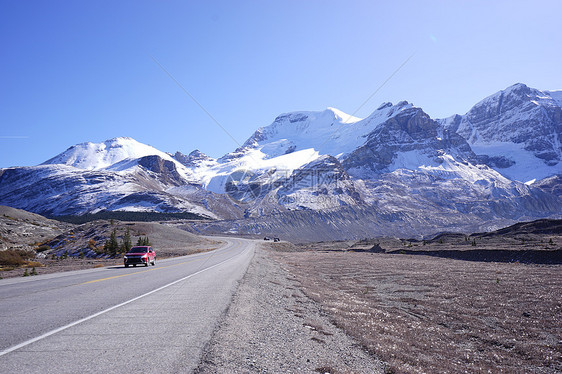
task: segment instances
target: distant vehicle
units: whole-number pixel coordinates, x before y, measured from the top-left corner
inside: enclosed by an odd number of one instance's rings
[[[277,237],[276,237],[272,240],[275,242],[279,242],[281,240]]]
[[[150,246],[135,246],[130,249],[124,256],[124,266],[128,268],[130,264],[136,267],[137,264],[141,264],[145,266],[149,266],[149,264],[155,265],[155,257],[156,257],[154,249]]]
[[[267,241],[271,240],[271,238],[269,237],[264,237],[264,240]]]

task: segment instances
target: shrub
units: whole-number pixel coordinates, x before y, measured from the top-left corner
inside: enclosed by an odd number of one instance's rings
[[[51,249],[50,246],[46,245],[41,245],[35,250],[40,253],[41,252],[47,251]]]
[[[5,266],[21,266],[25,264],[28,259],[34,258],[34,254],[30,252],[23,250],[5,250],[0,252],[0,265]]]
[[[25,264],[25,260],[18,254],[11,250],[8,250],[0,252],[0,265],[5,266],[20,266],[24,264]]]

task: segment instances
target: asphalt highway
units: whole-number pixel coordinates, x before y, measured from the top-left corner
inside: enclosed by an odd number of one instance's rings
[[[239,281],[245,273],[254,253],[255,242],[242,239],[224,238],[225,244],[215,251],[188,256],[156,261],[156,266],[128,268],[120,266],[11,279],[0,280],[0,373],[129,373],[133,372],[158,373],[191,372],[197,365],[204,347],[229,303]]]

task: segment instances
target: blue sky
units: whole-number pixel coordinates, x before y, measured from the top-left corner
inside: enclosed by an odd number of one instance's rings
[[[383,102],[409,100],[435,118],[464,113],[479,100],[519,81],[539,89],[562,89],[561,1],[400,1],[120,1],[36,1],[0,0],[0,167],[37,165],[81,141],[98,142],[118,136],[129,136],[164,151],[188,153],[196,148],[217,158],[242,144],[258,127],[268,125],[281,113],[299,110],[322,110],[329,106],[365,118]],[[227,130],[233,140],[161,69],[156,60]],[[407,63],[377,92],[382,83],[411,56]]]

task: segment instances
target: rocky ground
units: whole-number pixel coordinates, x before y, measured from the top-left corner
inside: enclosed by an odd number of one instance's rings
[[[289,250],[310,251],[362,252],[419,255],[458,259],[469,261],[484,262],[514,262],[536,264],[555,264],[562,265],[562,220],[539,220],[535,221],[519,223],[500,230],[490,232],[469,234],[453,233],[444,233],[427,240],[384,238],[365,239],[357,241],[331,241],[294,245],[290,246]],[[277,245],[278,250],[283,248]],[[287,245],[284,245],[284,249],[287,250]]]
[[[299,281],[271,258],[271,254],[266,250],[258,249],[254,259],[241,283],[227,312],[206,349],[206,353],[197,371],[199,373],[384,373],[385,365],[367,352],[343,331],[332,324],[319,306],[302,292]]]
[[[42,216],[6,206],[0,206],[0,250],[12,249],[33,250],[40,244],[74,227],[70,224],[48,219]]]

